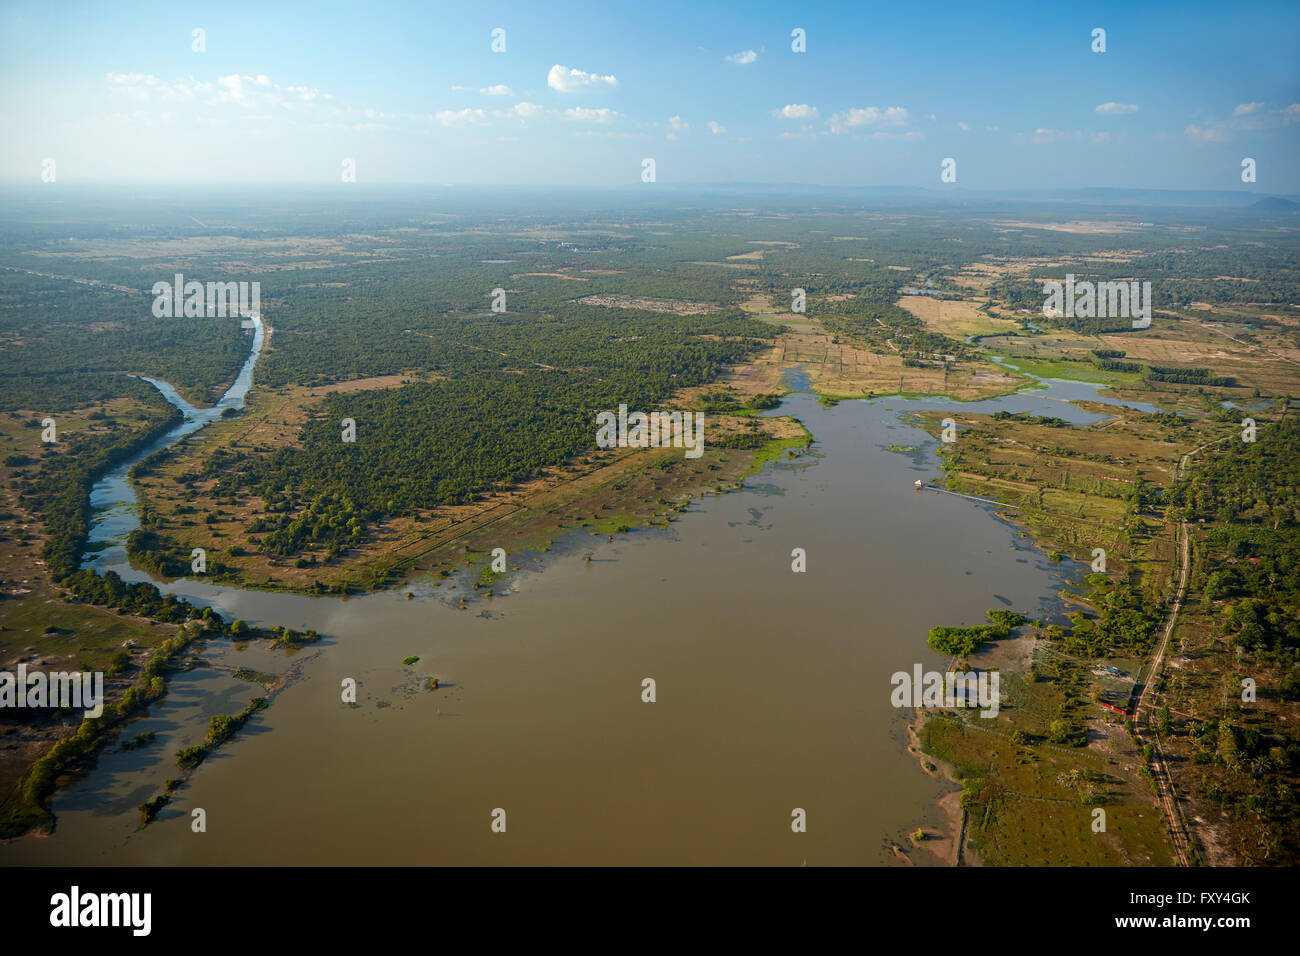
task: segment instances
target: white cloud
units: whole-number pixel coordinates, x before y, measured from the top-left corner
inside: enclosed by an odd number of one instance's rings
[[[898,126],[906,123],[908,116],[907,109],[899,107],[889,107],[883,110],[876,106],[864,108],[853,108],[843,113],[835,113],[829,120],[831,132],[838,134],[855,127],[883,125],[890,126]]]
[[[805,104],[791,104],[772,111],[773,115],[779,118],[788,119],[815,119],[818,115],[818,108]]]
[[[1103,115],[1121,115],[1130,114],[1138,111],[1140,107],[1135,104],[1123,104],[1112,101],[1095,106],[1095,113]]]
[[[508,117],[522,119],[527,119],[544,112],[544,108],[540,105],[522,101],[503,113]]]
[[[108,72],[107,77],[113,92],[139,102],[148,102],[153,94],[161,89],[161,81],[152,75],[135,73],[120,73]]]
[[[435,121],[444,126],[463,126],[480,124],[486,122],[488,117],[485,110],[466,108],[457,111],[449,110],[438,111],[434,116]]]
[[[724,57],[726,61],[736,65],[746,65],[754,63],[758,57],[758,53],[751,49],[747,49]]]
[[[281,87],[264,74],[250,75],[232,74],[220,77],[213,82],[202,81],[191,76],[183,80],[167,81],[149,74],[108,72],[106,76],[111,95],[142,103],[157,101],[168,103],[202,103],[208,105],[234,105],[250,109],[271,109],[292,110],[334,99],[310,86]]]
[[[1057,142],[1066,137],[1066,133],[1060,130],[1045,128],[1037,128],[1030,137],[1031,142],[1042,144]]]
[[[633,140],[642,141],[650,138],[646,132],[635,132],[604,130],[593,130],[585,129],[576,131],[572,134],[576,138],[586,138],[612,140]]]
[[[1186,137],[1199,142],[1219,142],[1231,139],[1238,133],[1250,133],[1255,134],[1279,129],[1300,121],[1300,104],[1293,104],[1280,109],[1269,109],[1263,102],[1251,102],[1237,105],[1227,120],[1213,119],[1205,120],[1204,125],[1190,124],[1184,130]]]
[[[957,128],[964,132],[969,131],[970,127],[964,122],[959,121],[957,124]]]
[[[552,66],[547,75],[547,86],[562,93],[570,93],[590,88],[613,87],[617,85],[616,77],[612,75],[603,76],[556,64]]]
[[[250,77],[243,77],[238,74],[232,74],[224,77],[219,77],[217,81],[218,92],[217,90],[218,99],[223,102],[231,102],[244,106],[250,107],[254,106],[253,99],[256,91],[249,88],[260,85]],[[244,86],[247,79],[249,86]]]
[[[479,89],[479,94],[498,96],[514,96],[514,92],[510,87],[503,84],[498,84]]]
[[[668,118],[669,130],[678,131],[684,130],[689,128],[689,124],[685,123],[680,116],[673,116]]]
[[[1185,133],[1190,139],[1201,142],[1212,142],[1221,141],[1226,138],[1226,131],[1221,128],[1210,126],[1199,126],[1195,124],[1189,124],[1185,129]]]
[[[609,108],[587,108],[578,107],[566,109],[562,114],[566,120],[604,124],[612,122],[620,115]]]
[[[726,128],[715,121],[711,120],[707,124],[711,132],[715,135],[719,135],[726,132]]]

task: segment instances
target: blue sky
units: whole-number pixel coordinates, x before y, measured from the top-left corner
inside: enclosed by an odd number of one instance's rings
[[[654,158],[658,182],[742,181],[939,187],[942,160],[955,158],[958,185],[970,189],[1099,186],[1300,191],[1300,3],[1108,3],[1066,4],[542,2],[514,3],[51,3],[7,1],[0,10],[0,177],[39,181],[42,160],[55,159],[58,182],[109,180],[340,183],[344,159],[353,159],[358,183],[639,185],[643,158]],[[1242,158],[1256,159],[1257,183],[1241,183]],[[1092,53],[1092,30],[1106,30],[1106,53]],[[793,28],[806,31],[806,53],[791,51]],[[492,29],[505,29],[505,52],[492,52]],[[205,51],[194,51],[193,29],[202,28]]]

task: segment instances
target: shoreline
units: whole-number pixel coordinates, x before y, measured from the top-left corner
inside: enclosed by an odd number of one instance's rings
[[[912,848],[932,853],[942,865],[954,867],[973,865],[966,857],[971,851],[963,852],[966,824],[966,811],[961,805],[961,797],[964,791],[952,764],[925,753],[920,742],[920,734],[929,718],[924,708],[916,707],[906,724],[906,748],[917,760],[923,772],[938,781],[950,784],[955,788],[941,795],[932,802],[938,810],[941,818],[939,837],[927,833],[925,841],[917,841],[913,833],[911,837]]]

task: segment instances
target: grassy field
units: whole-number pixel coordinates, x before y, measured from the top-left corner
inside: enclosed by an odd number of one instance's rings
[[[1145,762],[1120,717],[1102,707],[1099,699],[1125,700],[1142,659],[1112,657],[1104,662],[1127,676],[1116,677],[1094,662],[1068,654],[1041,629],[1027,658],[1003,668],[1004,708],[997,721],[936,717],[925,722],[918,735],[925,753],[949,766],[955,779],[966,781],[967,847],[979,861],[994,864],[1168,865],[1174,862],[1162,811],[1144,774]],[[1106,575],[1113,581],[1135,580],[1157,602],[1171,590],[1176,569],[1175,523],[1156,513],[1135,512],[1129,497],[1141,482],[1163,487],[1172,483],[1182,453],[1222,433],[1225,423],[1201,419],[1181,423],[1120,407],[1080,403],[1111,417],[1087,426],[1053,426],[1030,420],[938,412],[916,416],[936,436],[942,419],[952,414],[963,427],[955,444],[943,448],[949,488],[1009,502],[1000,516],[1027,530],[1043,550],[1090,564],[1096,547],[1106,550]],[[1052,722],[1059,719],[1082,729],[1081,747],[1050,744]],[[1093,808],[1106,810],[1106,833],[1091,829]],[[1071,606],[1093,613],[1090,595],[1070,595]],[[970,663],[982,666],[980,653]],[[1044,815],[1044,804],[1057,808]]]
[[[1121,726],[1108,726],[1085,748],[1058,747],[1042,741],[1047,723],[1066,701],[1059,690],[1025,686],[1024,680],[1004,679],[1002,687],[1005,715],[994,721],[961,718],[950,712],[928,718],[920,734],[924,754],[949,764],[964,790],[962,801],[966,816],[965,862],[999,866],[1070,866],[1172,865],[1164,821],[1152,791],[1134,771],[1142,759]],[[1093,831],[1094,809],[1105,811],[1105,832]],[[1022,743],[1012,737],[1017,731],[1028,736]]]
[[[969,300],[942,300],[927,296],[901,296],[897,304],[919,318],[933,331],[942,333],[961,341],[967,336],[973,337],[1014,334],[1020,329],[1020,323],[1010,319],[990,316],[979,308],[979,303]]]
[[[1030,358],[1019,355],[1002,355],[1006,365],[1022,373],[1040,378],[1051,378],[1072,380],[1109,385],[1137,385],[1141,383],[1141,374],[1103,370],[1085,362],[1060,359],[1056,360]]]

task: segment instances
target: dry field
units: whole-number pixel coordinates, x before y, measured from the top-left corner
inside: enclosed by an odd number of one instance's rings
[[[978,304],[970,301],[942,300],[924,296],[903,296],[896,304],[923,321],[929,330],[943,334],[961,341],[967,336],[978,336],[1016,333],[1020,327],[1019,323],[1009,319],[993,318],[978,310]]]
[[[720,311],[721,307],[715,304],[680,300],[668,300],[617,294],[600,294],[587,296],[576,300],[584,304],[612,308],[636,309],[680,315],[705,314]]]
[[[949,372],[941,368],[906,368],[898,354],[881,353],[836,341],[813,313],[777,313],[766,295],[757,295],[741,305],[759,319],[786,326],[790,331],[778,337],[775,347],[759,356],[751,366],[732,371],[727,382],[764,391],[775,391],[786,369],[803,369],[809,374],[815,389],[832,397],[851,398],[902,392],[921,394],[946,394],[962,400],[973,400],[1007,393],[1025,381],[989,363],[965,363]]]
[[[1137,222],[1127,221],[1073,221],[1065,223],[1054,223],[1048,224],[1008,220],[996,221],[991,221],[991,225],[1007,228],[1032,229],[1086,235],[1119,234],[1136,231],[1141,228]]]

